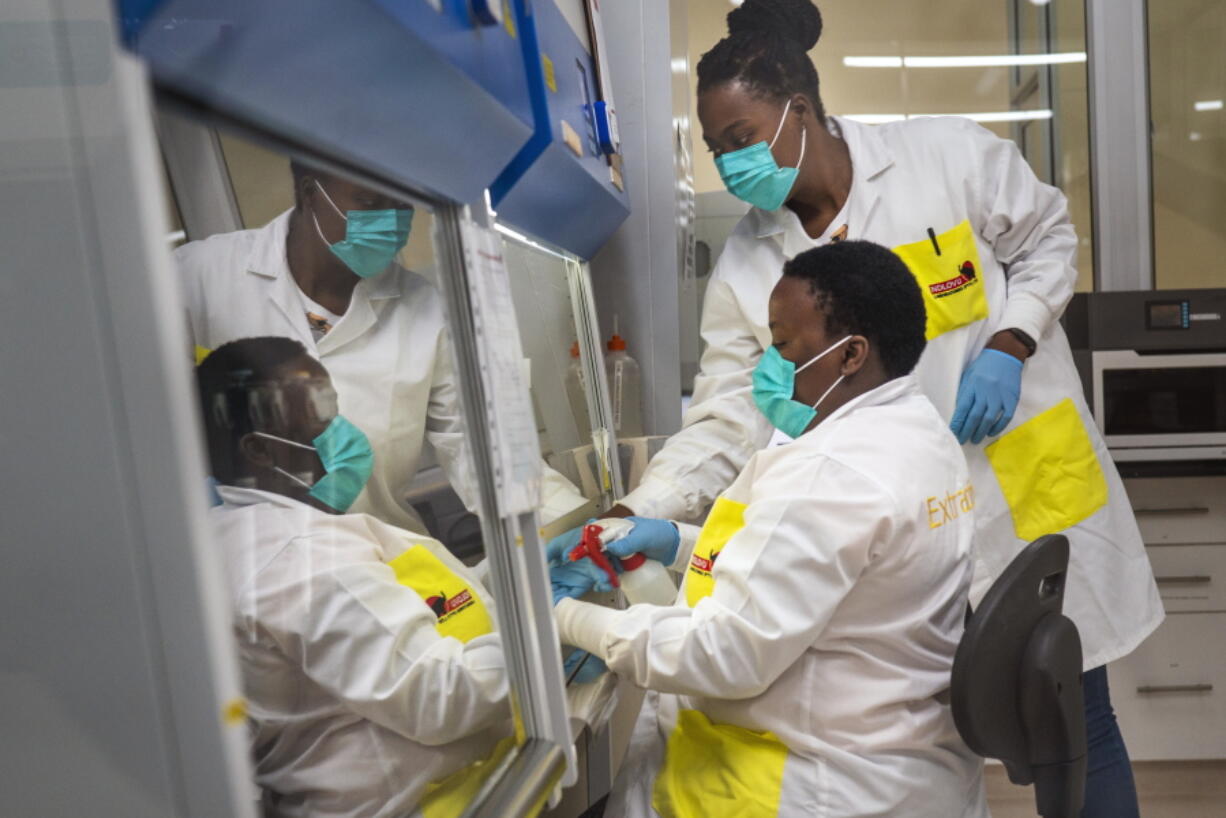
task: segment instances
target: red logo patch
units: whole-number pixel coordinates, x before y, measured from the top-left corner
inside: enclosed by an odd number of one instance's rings
[[[931,297],[940,298],[959,292],[977,281],[977,274],[973,263],[967,259],[960,267],[958,275],[945,281],[935,283],[928,286]]]

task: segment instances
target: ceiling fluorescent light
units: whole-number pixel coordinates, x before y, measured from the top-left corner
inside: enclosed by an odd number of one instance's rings
[[[1222,110],[1224,106],[1224,101],[1220,99],[1216,100],[1210,100],[1198,101],[1194,103],[1194,109],[1199,112]]]
[[[974,121],[987,123],[1040,120],[1052,119],[1054,113],[1050,108],[1034,110],[970,113],[936,114],[858,114],[844,115],[843,118],[866,124],[880,124],[924,117],[947,116],[955,116],[967,118]]]
[[[901,68],[903,65],[903,57],[873,56],[850,56],[843,58],[843,65],[850,67],[881,68]]]
[[[904,66],[911,68],[942,67],[1005,67],[1079,63],[1086,62],[1087,56],[1086,52],[1067,52],[1063,53],[1024,55],[985,55],[937,57],[921,57],[911,56],[903,58]]]
[[[907,56],[903,57],[881,56],[849,56],[843,58],[843,64],[848,67],[881,68],[929,68],[952,67],[1002,67],[1084,63],[1087,59],[1087,52],[1066,52],[1062,53],[1023,55],[980,55],[958,56]]]

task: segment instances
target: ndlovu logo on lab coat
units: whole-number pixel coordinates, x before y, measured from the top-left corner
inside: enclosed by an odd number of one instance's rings
[[[958,275],[947,280],[927,285],[932,298],[940,298],[957,293],[977,283],[977,275],[974,263],[967,259],[959,268]]]
[[[444,592],[427,598],[426,603],[435,614],[440,624],[474,603],[470,590],[466,588],[451,598],[447,598]]]

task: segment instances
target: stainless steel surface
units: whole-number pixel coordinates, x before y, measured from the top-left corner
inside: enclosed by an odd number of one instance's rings
[[[520,748],[503,767],[491,775],[467,809],[462,813],[461,818],[517,818],[536,814],[561,777],[566,760],[565,755],[557,745],[538,739],[532,739]]]
[[[513,516],[502,509],[494,475],[498,443],[490,433],[486,393],[477,365],[483,353],[474,324],[468,278],[475,273],[466,266],[461,220],[472,219],[482,228],[493,229],[488,209],[479,203],[471,208],[443,207],[436,212],[435,226],[440,265],[450,273],[442,277],[452,337],[459,362],[457,385],[479,485],[481,527],[490,569],[489,583],[496,599],[508,675],[516,695],[514,701],[527,736],[547,741],[566,749],[568,762],[563,784],[573,783],[575,765],[565,705],[564,684],[556,651],[558,637],[550,606],[552,600],[535,513]]]
[[[1149,89],[1145,0],[1086,0],[1094,219],[1094,249],[1097,290],[1151,290],[1154,284]]]
[[[595,450],[600,471],[600,507],[603,512],[625,494],[625,487],[619,459],[615,454],[618,448],[608,383],[603,355],[604,346],[602,342],[590,274],[590,265],[571,259],[567,268],[577,337],[579,342],[581,365],[585,374],[584,383],[586,399],[592,431],[592,443]]]

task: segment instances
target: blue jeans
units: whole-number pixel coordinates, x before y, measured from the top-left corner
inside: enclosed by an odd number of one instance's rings
[[[1085,800],[1081,818],[1139,818],[1139,810],[1134,780],[1128,755],[1110,701],[1106,667],[1102,666],[1083,673],[1083,685],[1088,752]]]

